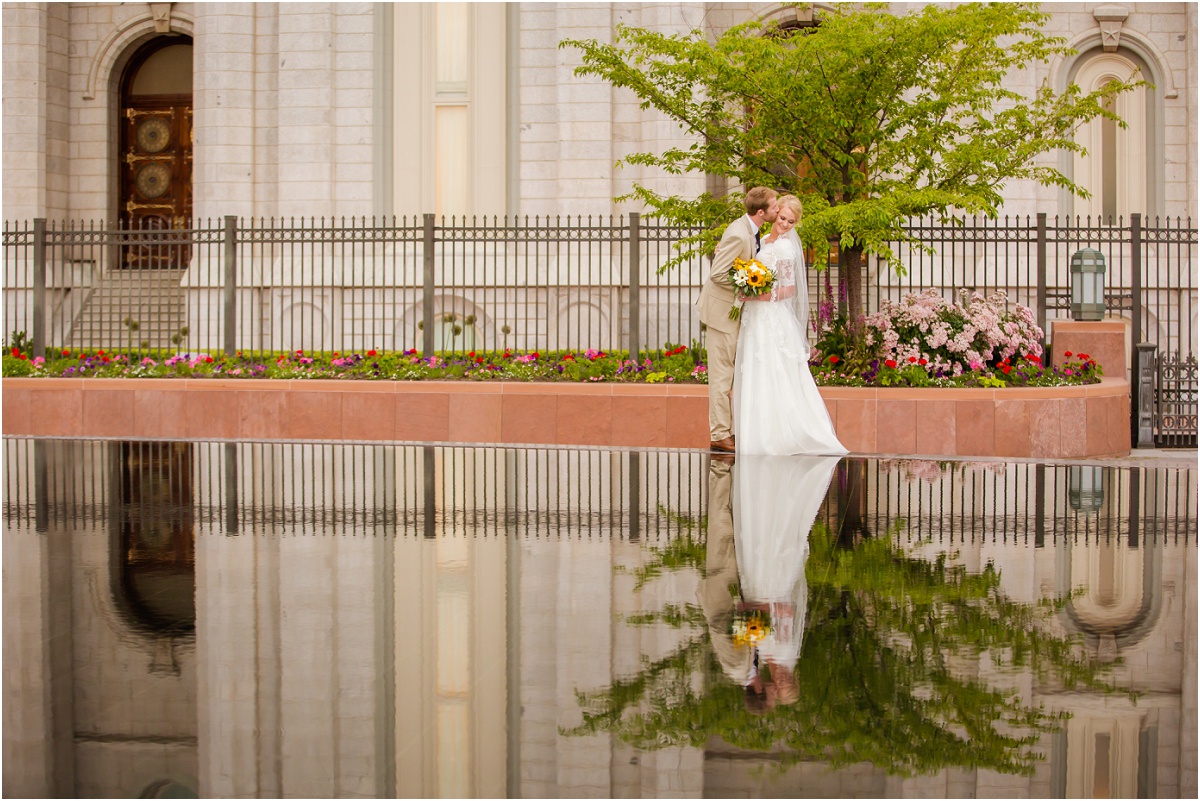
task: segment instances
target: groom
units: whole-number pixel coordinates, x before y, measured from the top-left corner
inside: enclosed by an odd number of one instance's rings
[[[696,303],[701,322],[707,327],[710,438],[712,450],[733,454],[735,448],[732,426],[731,396],[734,377],[734,364],[740,321],[728,318],[730,311],[737,301],[728,273],[736,259],[750,260],[757,254],[759,247],[759,230],[764,223],[775,221],[778,209],[775,191],[765,187],[754,187],[747,192],[744,201],[746,214],[727,227],[717,247],[709,276]]]

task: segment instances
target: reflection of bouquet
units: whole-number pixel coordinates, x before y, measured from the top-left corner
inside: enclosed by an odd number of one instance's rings
[[[735,610],[731,622],[731,637],[734,644],[740,646],[755,646],[772,632],[770,613],[765,609]]]
[[[755,296],[767,293],[771,290],[775,279],[773,272],[756,259],[745,260],[736,258],[729,272],[729,277],[737,292],[743,296]],[[734,306],[730,311],[729,316],[731,320],[740,318],[741,306]]]

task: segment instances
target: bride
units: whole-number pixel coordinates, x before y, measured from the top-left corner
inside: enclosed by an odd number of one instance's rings
[[[738,455],[843,454],[848,452],[836,438],[828,412],[808,367],[808,295],[802,249],[795,228],[802,211],[799,199],[789,194],[779,198],[779,213],[756,258],[776,275],[772,292],[747,298],[741,313],[741,325],[736,352],[733,397],[734,423]]]

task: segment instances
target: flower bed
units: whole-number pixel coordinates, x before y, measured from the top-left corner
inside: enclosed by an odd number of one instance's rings
[[[18,331],[4,347],[3,376],[14,377],[307,379],[603,382],[707,384],[706,355],[698,342],[641,351],[635,360],[627,351],[556,351],[552,352],[474,351],[423,357],[414,350],[387,352],[371,349],[360,352],[239,352],[232,356],[207,352],[149,352],[63,349],[46,357],[31,357],[27,336]],[[900,304],[884,301],[881,310],[851,327],[843,316],[829,322],[811,354],[810,367],[819,386],[983,388],[1079,386],[1099,382],[1103,370],[1087,353],[1066,353],[1054,364],[1044,364],[1041,342],[1044,336],[1029,308],[1017,304],[1010,310],[1003,290],[988,297],[963,291],[960,304],[950,304],[933,290],[908,295]]]
[[[486,352],[436,355],[425,359],[413,351],[385,353],[374,350],[344,354],[337,352],[239,353],[231,357],[218,353],[129,353],[113,351],[62,351],[53,358],[32,357],[12,347],[3,358],[4,377],[109,378],[172,378],[389,380],[412,381],[440,380],[707,384],[707,373],[703,351],[678,346],[660,351],[643,352],[637,361],[628,358],[627,352],[612,354],[597,351],[541,353]],[[1067,386],[1095,383],[1101,374],[1099,366],[1084,353],[1058,366],[1043,365],[1040,358],[1026,354],[995,366],[954,376],[931,376],[924,358],[910,356],[907,363],[873,361],[860,371],[845,370],[841,356],[816,354],[810,367],[818,386],[987,388]]]

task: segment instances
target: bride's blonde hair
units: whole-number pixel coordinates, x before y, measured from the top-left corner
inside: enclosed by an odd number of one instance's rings
[[[797,225],[800,222],[803,211],[802,203],[796,195],[786,194],[778,197],[777,202],[780,207],[788,207],[795,213]]]

